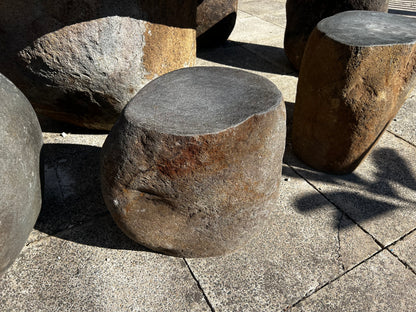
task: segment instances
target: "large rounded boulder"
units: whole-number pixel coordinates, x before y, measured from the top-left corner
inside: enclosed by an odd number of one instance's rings
[[[198,67],[172,72],[148,83],[126,107],[117,123],[113,128],[102,149],[101,166],[102,189],[105,202],[116,223],[129,237],[143,245],[157,251],[177,256],[194,257],[216,256],[233,251],[241,247],[267,225],[272,210],[276,209],[286,131],[285,107],[281,93],[273,83],[262,77],[239,70],[213,67]]]
[[[28,98],[37,112],[59,120],[90,128],[110,130],[124,106],[143,86],[154,78],[176,69],[193,65],[196,53],[195,34],[195,25],[196,3],[192,0],[181,1],[175,0],[154,1],[148,0],[139,1],[81,0],[43,1],[4,0],[0,2],[0,69]]]
[[[41,207],[40,153],[42,146],[42,133],[35,112],[26,98],[10,81],[0,74],[0,195],[0,275],[13,263],[23,247],[35,223]]]

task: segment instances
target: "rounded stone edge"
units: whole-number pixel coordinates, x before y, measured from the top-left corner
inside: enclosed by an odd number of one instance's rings
[[[269,215],[260,224],[256,224],[256,231],[253,227],[249,231],[249,238],[230,248],[225,247],[212,249],[208,248],[203,252],[197,252],[186,250],[167,249],[160,247],[156,247],[151,243],[147,243],[143,241],[138,241],[132,233],[123,225],[119,223],[117,214],[119,214],[118,207],[114,206],[114,198],[108,196],[109,185],[108,180],[104,178],[104,161],[107,156],[106,154],[112,152],[116,149],[120,152],[120,145],[128,144],[127,140],[124,142],[116,141],[110,137],[111,133],[108,140],[104,143],[100,158],[100,165],[101,187],[105,204],[110,212],[114,221],[124,234],[137,243],[153,251],[167,255],[177,257],[200,258],[221,256],[235,252],[241,249],[249,242],[257,237],[261,233],[261,229],[270,222],[270,213],[273,207],[277,205],[277,199],[280,193],[280,179],[282,174],[283,158],[285,149],[286,127],[286,109],[282,98],[282,105],[278,106],[264,114],[257,116],[253,116],[244,123],[241,123],[234,128],[244,127],[248,124],[257,124],[259,118],[265,120],[269,118],[282,121],[276,123],[275,129],[276,133],[282,137],[282,144],[278,146],[278,151],[274,154],[280,157],[276,169],[279,173],[275,175],[276,188],[275,192],[271,193],[264,205],[265,209],[262,209]],[[138,130],[135,126],[121,120],[113,128],[115,132],[124,133]],[[157,133],[163,138],[169,137],[174,142],[184,141],[187,142],[193,140],[193,136]],[[211,133],[203,135],[198,135],[194,136],[206,138],[218,136],[233,136],[235,132],[242,131],[237,129],[228,128],[228,131],[222,131],[218,133]],[[109,178],[113,179],[114,175]],[[150,132],[155,133],[151,129]]]
[[[376,15],[383,16],[394,19],[399,20],[410,22],[416,26],[416,19],[409,17],[377,11],[355,10],[351,10],[347,11],[341,12],[329,17],[323,19],[317,24],[316,28],[323,34],[332,40],[345,45],[350,46],[367,48],[368,47],[378,47],[398,45],[412,45],[416,43],[416,34],[413,39],[405,42],[372,44],[370,43],[365,44],[359,43],[355,43],[346,39],[347,38],[352,38],[347,36],[346,38],[340,37],[331,33],[327,30],[323,29],[333,20],[339,20],[339,18],[344,16],[353,14],[366,15]]]
[[[119,119],[121,118],[121,116],[130,122],[134,122],[134,118],[129,117],[128,110],[130,105],[137,105],[132,102],[136,101],[141,95],[141,93],[145,92],[152,87],[153,83],[157,82],[162,79],[166,79],[178,72],[187,71],[200,70],[213,69],[223,71],[233,72],[237,74],[241,74],[253,77],[254,78],[260,80],[267,85],[267,87],[271,90],[276,93],[276,99],[275,104],[272,105],[266,110],[252,114],[239,122],[221,130],[216,131],[212,131],[201,133],[182,133],[163,131],[155,127],[150,127],[150,130],[158,132],[175,136],[190,137],[198,135],[203,135],[218,134],[232,128],[235,128],[244,123],[251,118],[263,115],[269,112],[274,110],[281,105],[285,106],[282,92],[278,89],[276,85],[268,79],[262,76],[253,73],[238,69],[222,67],[218,66],[193,66],[193,67],[177,69],[155,79],[150,82],[139,91],[128,103],[123,110]]]
[[[43,137],[41,128],[36,114],[31,104],[24,94],[5,76],[0,73],[0,81],[4,82],[7,86],[8,91],[17,95],[18,98],[21,99],[24,104],[24,109],[29,116],[31,122],[30,127],[32,128],[30,132],[34,136],[30,138],[33,142],[38,141],[37,147],[34,152],[35,156],[35,162],[39,164],[38,176],[35,175],[35,179],[34,181],[37,185],[35,187],[39,193],[37,197],[35,193],[35,196],[33,206],[35,206],[35,210],[30,214],[25,216],[25,218],[30,217],[31,219],[25,228],[25,233],[21,233],[21,241],[17,243],[10,259],[9,263],[0,269],[0,278],[15,261],[21,252],[36,222],[40,212],[42,204],[43,190],[44,179],[42,150],[43,144]]]
[[[311,0],[306,3],[302,0],[286,0],[286,13],[287,23],[284,38],[284,50],[293,68],[299,71],[300,69],[305,47],[307,43],[308,38],[318,22],[322,19],[347,10],[359,10],[388,12],[388,0],[379,0],[374,2],[370,1],[360,1],[350,0],[342,2],[338,1],[326,1],[328,2],[332,2],[331,5],[326,5],[322,12],[318,13],[323,1],[321,0]],[[309,19],[310,22],[300,23],[297,21],[300,17],[300,20]],[[315,18],[310,20],[311,12],[315,12]],[[298,13],[298,6],[302,6],[304,9],[300,11],[300,16]]]
[[[217,133],[210,133],[202,135],[195,135],[157,134],[166,137],[170,137],[172,141],[178,141],[182,140],[189,141],[196,137],[214,137],[218,135],[228,135],[233,136],[235,132],[241,131],[233,128],[245,127],[248,124],[257,124],[257,119],[267,119],[280,120],[272,128],[276,135],[282,138],[281,144],[276,145],[277,149],[274,156],[279,158],[276,169],[278,173],[275,177],[276,189],[272,196],[266,201],[269,206],[266,210],[270,212],[276,204],[277,197],[280,192],[280,181],[283,157],[285,148],[286,128],[286,109],[279,89],[279,105],[274,105],[273,108],[260,115],[253,115],[245,121],[233,127]],[[124,116],[122,115],[105,142],[101,153],[100,164],[101,188],[106,205],[110,212],[115,211],[117,207],[112,207],[114,204],[114,199],[110,189],[117,175],[115,171],[108,173],[109,172],[104,163],[110,157],[119,167],[116,171],[120,169],[120,164],[119,160],[120,156],[116,156],[117,160],[114,159],[114,155],[109,154],[114,152],[119,153],[124,145],[130,146],[129,140],[116,140],[112,138],[116,132],[125,134],[134,132],[138,129],[126,120]],[[137,241],[134,236],[124,226],[119,224],[116,217],[112,212],[112,217],[120,229],[131,239],[141,245],[152,250],[173,256],[180,257],[191,257],[195,258],[206,257],[212,257],[232,253],[243,247],[247,243],[259,235],[261,230],[257,230],[254,234],[251,229],[249,239],[231,249],[223,248],[207,251],[209,252],[198,253],[186,251],[171,250],[162,248],[155,248],[155,246],[141,241]],[[265,226],[271,220],[268,217],[262,224],[258,225],[259,229]],[[148,130],[154,132],[154,130]],[[122,185],[122,183],[117,184]]]

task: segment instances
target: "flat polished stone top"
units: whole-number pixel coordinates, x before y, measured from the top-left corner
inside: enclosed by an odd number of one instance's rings
[[[275,108],[281,103],[282,95],[275,85],[267,79],[257,75],[240,70],[216,67],[192,67],[171,72],[154,80],[148,84],[130,101],[123,113],[127,120],[137,125],[163,133],[182,135],[192,135],[216,133],[239,124],[256,114],[265,113]]]
[[[323,33],[335,41],[352,46],[360,46],[364,47],[373,46],[381,46],[399,44],[411,44],[416,42],[416,19],[397,15],[380,12],[364,11],[346,11],[324,19],[318,23],[317,28]]]

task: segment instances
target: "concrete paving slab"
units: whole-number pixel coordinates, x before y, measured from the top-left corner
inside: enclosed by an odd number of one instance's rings
[[[409,235],[395,244],[389,247],[389,250],[405,263],[411,267],[414,272],[416,272],[416,232],[414,232]]]
[[[229,38],[229,40],[237,42],[246,43],[259,43],[267,41],[267,39],[273,40],[274,37],[279,36],[283,29],[283,33],[285,28],[266,21],[258,17],[245,13],[241,11],[238,11],[236,23],[234,29]]]
[[[100,218],[89,224],[61,233],[59,237],[50,237],[26,246],[19,258],[0,280],[0,305],[2,311],[191,311],[211,311],[183,259],[165,256],[148,251],[131,241],[118,229],[109,216]]]
[[[286,108],[290,107],[289,108],[293,111],[295,99],[296,97],[296,91],[298,78],[296,76],[286,75],[272,75],[274,76],[268,78],[278,87],[278,89],[282,92],[285,102],[287,103]],[[292,121],[292,116],[290,119],[290,124]]]
[[[356,226],[321,196],[312,196],[318,193],[291,169],[284,166],[280,198],[273,213],[271,223],[262,234],[241,250],[228,256],[203,259],[186,259],[215,311],[277,311],[291,305],[297,301],[379,250],[379,248],[370,237]],[[295,206],[296,201],[304,195],[312,198],[308,205],[325,207],[323,209],[303,211]]]
[[[283,40],[285,13],[283,7],[285,0],[263,1],[238,0],[243,10],[238,11],[238,21],[230,40],[222,47],[204,53],[197,61],[198,65],[234,67],[254,72],[272,80],[283,93],[288,115],[288,134],[285,161],[307,178],[308,183],[286,166],[282,182],[282,193],[270,226],[242,250],[229,256],[205,259],[181,259],[167,257],[147,251],[129,240],[114,225],[100,197],[97,168],[100,148],[107,133],[83,129],[53,121],[41,122],[46,145],[47,175],[44,210],[20,257],[0,281],[0,311],[279,311],[299,301],[295,311],[411,311],[415,304],[415,287],[413,275],[400,260],[415,271],[415,232],[411,232],[416,226],[414,208],[415,199],[414,129],[414,102],[407,102],[388,129],[395,135],[386,133],[372,154],[352,176],[333,176],[317,173],[296,160],[290,149],[290,131],[297,79],[294,73],[286,70]],[[371,235],[384,245],[394,242],[389,248],[397,258],[385,251],[371,257],[381,249],[372,239]],[[358,226],[332,204],[328,199],[344,210],[358,222]],[[203,292],[208,296],[209,304],[205,301]],[[192,268],[194,276],[189,272],[187,264]],[[201,284],[195,282],[194,275]]]
[[[258,0],[248,0],[244,1],[239,1],[238,9],[242,11],[251,15],[257,16],[266,21],[277,25],[282,27],[286,27],[286,17],[285,2],[281,1],[267,0],[263,0],[260,5]]]
[[[230,44],[213,50],[203,50],[198,52],[198,56],[195,66],[216,66],[231,67],[248,71],[268,78],[272,78],[276,75],[292,75],[294,72],[289,63],[285,55],[283,50],[277,47],[258,44],[247,44],[233,45],[231,41]]]
[[[296,171],[300,174],[319,190],[322,194],[346,213],[384,246],[391,244],[416,228],[416,212],[414,208],[416,203],[416,160],[414,156],[416,152],[416,148],[399,138],[386,131],[368,158],[352,174],[344,175],[331,175],[318,172],[308,167],[294,157],[288,149],[284,161],[294,167]],[[314,198],[303,195],[296,204],[300,206],[306,205]],[[318,206],[309,205],[309,210],[320,210]]]
[[[292,67],[283,49],[283,39],[279,37],[275,37],[273,41],[269,41],[267,44],[261,43],[263,44],[257,43],[258,44],[250,43],[245,43],[240,46],[247,49],[260,57],[273,64],[274,73],[278,74],[291,75],[297,75],[296,71]]]
[[[375,312],[382,311],[386,312],[409,311],[413,311],[416,306],[416,275],[409,270],[396,258],[387,251],[383,251],[371,259],[357,267],[326,287],[317,292],[308,298],[302,301],[293,308],[286,310],[291,312],[310,311],[330,312],[357,311]]]
[[[232,42],[241,44],[245,48],[249,50],[264,59],[272,63],[279,70],[274,73],[281,74],[293,74],[296,72],[291,65],[287,58],[283,48],[284,34],[284,26],[277,25],[252,15],[244,14],[240,14],[237,18],[237,20],[235,28],[229,39]],[[247,2],[252,6],[262,10],[265,12],[275,12],[269,8],[269,3],[267,3],[263,6],[259,5],[257,1]],[[276,5],[282,6],[283,4],[276,3]]]
[[[416,146],[416,122],[415,124],[416,116],[416,87],[410,94],[409,98],[407,100],[404,104],[400,109],[398,113],[391,123],[388,129],[389,131]]]
[[[279,73],[283,70],[279,64],[269,62],[260,56],[244,48],[240,44],[236,45],[231,42],[230,43],[221,47],[214,49],[200,50],[197,55],[196,66],[215,66],[230,67],[247,71],[269,78],[273,77],[275,73]]]

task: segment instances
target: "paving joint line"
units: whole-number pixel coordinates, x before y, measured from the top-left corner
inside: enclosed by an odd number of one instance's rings
[[[405,261],[400,258],[391,248],[399,242],[402,241],[414,233],[416,233],[416,228],[415,228],[404,235],[398,239],[391,243],[387,245],[385,249],[386,249],[395,257],[408,269],[413,273],[416,275],[416,270],[409,264]]]
[[[195,281],[196,282],[198,287],[202,293],[205,300],[211,311],[211,312],[215,312],[215,310],[212,305],[208,297],[205,293],[198,279],[197,279],[190,266],[186,259],[187,258],[182,258],[188,269],[192,277]]]
[[[337,229],[337,245],[338,243],[337,252],[337,259],[339,263],[340,261],[342,271],[344,271],[346,269],[342,260],[341,249],[341,238],[340,236],[341,224],[345,214],[344,212],[340,211],[340,216],[338,220]]]
[[[362,264],[366,262],[380,253],[388,247],[379,242],[376,238],[363,228],[353,219],[344,211],[340,208],[328,198],[317,188],[307,179],[301,174],[291,165],[287,164],[296,174],[307,182],[311,186],[321,195],[332,205],[338,210],[346,217],[349,219],[356,225],[364,232],[371,237],[374,241],[380,248],[380,249],[350,268],[346,270],[339,275],[332,279],[317,287],[311,292],[307,294],[301,298],[293,304],[286,307],[283,311],[287,311],[314,294],[320,291],[320,290],[336,281],[346,274],[350,272]]]
[[[283,309],[283,311],[288,311],[292,308],[299,304],[301,302],[312,296],[314,294],[318,292],[325,287],[331,284],[339,279],[359,266],[366,262],[380,253],[385,249],[380,249],[373,254],[371,255],[367,258],[361,261],[355,265],[345,271],[331,280],[328,281],[320,286],[316,287],[314,291],[310,293],[307,294],[294,303],[294,304],[290,305]]]
[[[390,130],[387,130],[387,132],[388,132],[397,138],[403,141],[416,148],[416,145],[415,144],[400,136],[396,134]]]
[[[238,9],[237,13],[238,15],[238,11],[240,11],[253,17],[255,17],[265,22],[269,23],[273,25],[281,28],[285,30],[286,27],[284,27],[280,25],[273,22],[272,22],[265,20],[259,16],[253,14],[249,12],[245,11],[241,9]]]
[[[353,270],[357,267],[366,262],[380,253],[386,250],[390,253],[408,269],[414,274],[416,275],[416,271],[413,267],[403,260],[393,252],[390,248],[398,242],[403,240],[411,234],[416,232],[416,228],[410,231],[393,242],[385,246],[359,224],[344,211],[334,203],[322,192],[292,166],[288,164],[286,164],[300,177],[303,179],[311,186],[331,204],[341,212],[364,232],[371,237],[374,241],[380,248],[380,249],[368,257],[352,267],[333,279],[325,283],[321,286],[319,286],[312,292],[302,297],[298,301],[291,305],[286,307],[283,311],[287,311],[306,299],[319,291],[330,284],[331,284]]]
[[[414,268],[413,270],[413,267],[405,261],[403,260],[391,250],[389,249],[387,249],[388,251],[389,252],[400,262],[404,265],[406,269],[410,270],[412,273],[416,275],[416,272]]]
[[[292,166],[288,164],[287,164],[297,175],[303,179],[311,186],[321,195],[332,205],[345,215],[347,217],[356,225],[363,231],[372,238],[377,245],[381,248],[383,249],[387,246],[384,245],[379,241],[371,234],[366,230],[358,223],[345,211],[332,201],[321,191],[306,178],[300,173]]]

